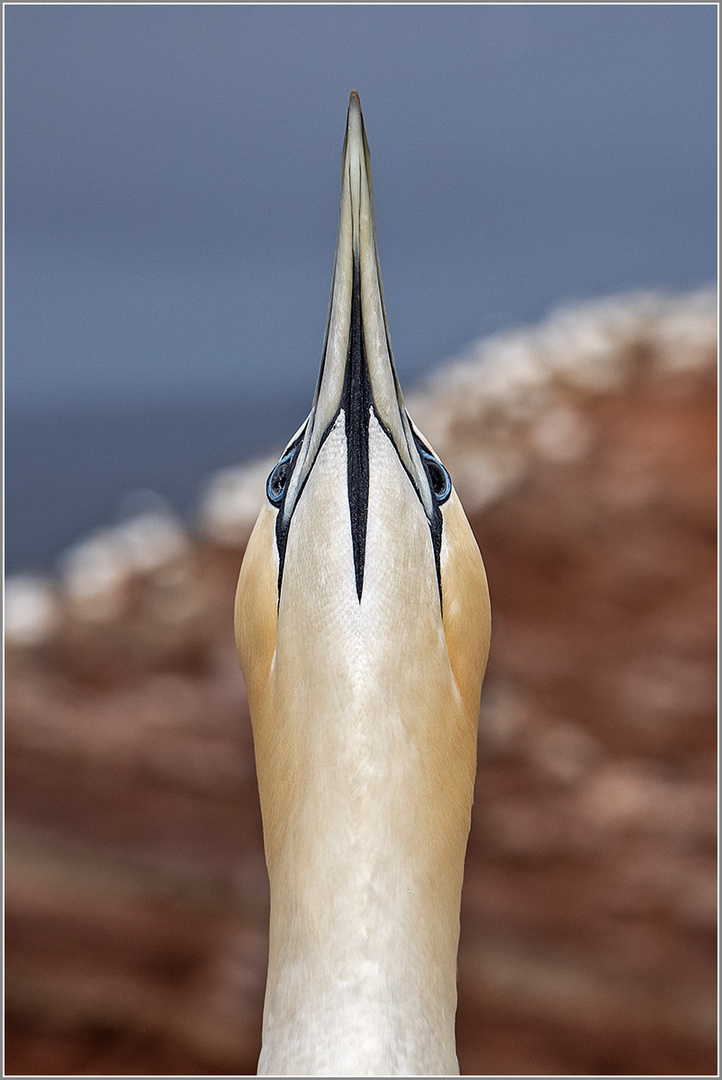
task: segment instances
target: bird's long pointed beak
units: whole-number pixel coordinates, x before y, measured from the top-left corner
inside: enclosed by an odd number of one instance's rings
[[[354,89],[350,97],[342,159],[341,198],[330,307],[318,385],[284,504],[284,516],[288,521],[323,440],[342,408],[345,412],[350,468],[363,475],[365,453],[367,459],[369,410],[373,410],[395,446],[399,458],[414,483],[429,518],[434,514],[431,493],[404,405],[395,369],[389,336],[377,248],[369,151],[358,94]]]

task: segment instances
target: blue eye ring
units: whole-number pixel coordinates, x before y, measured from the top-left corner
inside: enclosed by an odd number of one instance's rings
[[[266,493],[268,500],[273,506],[281,506],[292,470],[292,466],[296,451],[296,446],[283,455],[270,474],[267,480]]]
[[[441,504],[448,500],[452,489],[451,479],[446,469],[436,457],[424,448],[420,448],[421,457],[424,462],[432,491],[437,502]]]

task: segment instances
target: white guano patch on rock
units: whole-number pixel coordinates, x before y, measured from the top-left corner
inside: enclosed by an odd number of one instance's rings
[[[39,575],[19,574],[8,577],[5,584],[4,611],[5,638],[8,646],[18,648],[34,648],[42,645],[53,637],[60,623],[60,607],[55,589],[50,579]]]
[[[201,534],[221,546],[236,547],[244,546],[248,539],[264,500],[266,480],[278,459],[274,456],[245,465],[217,472],[208,479],[201,500],[198,512],[198,524]]]
[[[61,585],[65,599],[75,616],[89,622],[106,622],[118,617],[124,608],[126,586],[137,575],[151,575],[173,564],[188,551],[190,542],[183,525],[170,511],[158,508],[137,515],[113,527],[98,530],[66,551],[59,560]]]

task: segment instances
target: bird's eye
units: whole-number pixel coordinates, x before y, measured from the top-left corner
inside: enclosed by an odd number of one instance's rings
[[[427,451],[422,449],[421,453],[427,469],[432,489],[436,498],[439,503],[443,503],[449,498],[451,491],[451,480],[448,473],[440,461]]]
[[[266,487],[266,491],[268,499],[272,504],[278,506],[282,502],[288,481],[291,474],[293,461],[295,454],[295,447],[285,454],[274,468],[268,478]]]

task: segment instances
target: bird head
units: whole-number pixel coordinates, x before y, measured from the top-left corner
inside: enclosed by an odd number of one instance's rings
[[[488,593],[480,553],[446,468],[407,414],[393,361],[377,249],[369,152],[358,95],[351,93],[342,158],[340,213],[329,311],[320,372],[309,417],[288,444],[267,479],[266,498],[244,557],[236,603],[236,636],[254,723],[282,669],[291,670],[299,707],[324,682],[327,698],[341,695],[340,684],[356,685],[375,648],[393,653],[422,684],[429,673],[429,656],[444,666],[475,728],[482,677],[489,645]]]

